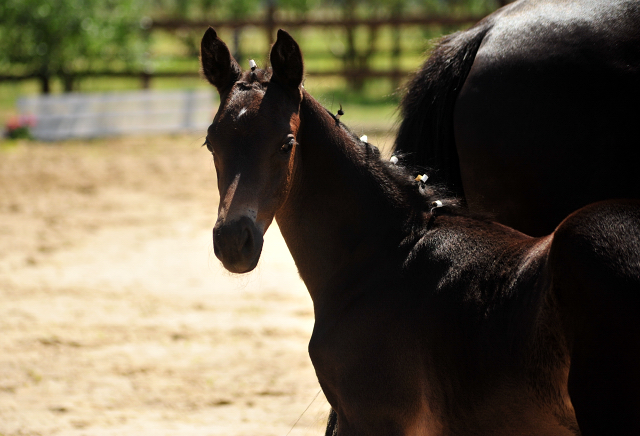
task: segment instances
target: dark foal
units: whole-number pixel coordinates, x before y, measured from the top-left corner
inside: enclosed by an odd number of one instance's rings
[[[640,182],[635,172],[640,162],[636,150],[640,144],[637,127],[640,114],[640,3],[636,0],[520,0],[498,10],[468,30],[450,35],[443,39],[409,85],[402,106],[403,119],[396,142],[396,149],[406,154],[413,164],[433,168],[432,179],[445,184],[468,203],[469,208],[493,213],[497,221],[534,236],[549,234],[568,214],[590,203],[611,198],[640,198]]]
[[[341,436],[440,435],[535,436],[640,434],[640,325],[636,315],[640,309],[640,204],[632,202],[601,203],[575,212],[550,236],[535,239],[496,223],[471,216],[427,183],[415,181],[402,166],[381,160],[376,148],[357,138],[303,89],[303,58],[296,42],[281,30],[269,56],[273,69],[242,71],[214,30],[209,28],[202,39],[201,58],[204,75],[220,92],[221,104],[205,141],[214,157],[220,196],[219,216],[213,232],[215,252],[228,270],[240,273],[253,270],[262,250],[262,236],[275,217],[313,301],[316,323],[308,349],[320,383],[333,409],[327,433]]]

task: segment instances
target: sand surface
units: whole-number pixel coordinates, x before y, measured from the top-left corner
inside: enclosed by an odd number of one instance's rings
[[[329,407],[322,395],[306,349],[313,326],[312,303],[275,224],[267,233],[261,263],[251,275],[234,276],[224,271],[212,251],[211,232],[217,209],[215,170],[199,135],[126,138],[52,144],[16,143],[0,149],[0,426],[0,435],[252,435],[322,435]]]

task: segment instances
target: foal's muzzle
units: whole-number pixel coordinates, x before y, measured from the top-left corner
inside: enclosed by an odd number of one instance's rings
[[[263,244],[263,236],[256,226],[253,220],[248,217],[244,216],[230,221],[220,221],[215,224],[213,231],[213,242],[215,255],[222,262],[224,267],[231,272],[236,273],[244,273],[253,270],[257,264],[259,260]]]

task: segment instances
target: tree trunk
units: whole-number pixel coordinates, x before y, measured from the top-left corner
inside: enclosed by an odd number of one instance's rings
[[[243,63],[240,39],[241,39],[241,28],[237,27],[233,29],[233,52],[232,54],[235,59],[242,65]]]

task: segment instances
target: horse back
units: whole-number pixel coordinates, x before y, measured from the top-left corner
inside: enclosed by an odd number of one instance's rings
[[[557,252],[568,258],[562,263],[570,262],[576,274],[598,286],[619,286],[631,295],[640,297],[640,200],[611,200],[590,205],[575,212],[563,221],[554,233],[551,256]]]
[[[553,294],[557,300],[570,357],[568,389],[583,435],[600,434],[640,434],[640,425],[637,419],[640,414],[640,375],[637,370],[640,366],[640,327],[637,321],[640,310],[640,201],[610,201],[594,204],[579,210],[565,219],[554,233],[549,258]]]
[[[501,10],[484,37],[465,82],[456,99],[454,115],[454,132],[465,196],[471,208],[495,212],[498,221],[532,235],[548,234],[571,212],[588,204],[610,198],[640,198],[640,185],[635,178],[637,134],[635,127],[640,111],[637,102],[640,98],[640,6],[637,1],[617,0],[563,1],[519,1]]]
[[[498,10],[469,29],[444,37],[409,84],[401,106],[402,119],[394,149],[411,164],[432,169],[431,180],[445,185],[456,195],[465,199],[471,209],[492,213],[497,221],[533,236],[547,235],[570,213],[588,204],[610,198],[640,198],[640,186],[635,177],[637,133],[635,126],[640,115],[640,17],[640,3],[633,0],[520,0]]]

